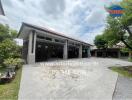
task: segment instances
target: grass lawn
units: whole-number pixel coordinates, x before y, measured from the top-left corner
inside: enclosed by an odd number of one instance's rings
[[[132,62],[132,58],[128,58],[128,61]]]
[[[10,83],[4,84],[5,85],[0,85],[0,100],[17,100],[18,99],[18,95],[20,83],[22,69],[21,67],[17,72],[15,79]],[[5,69],[2,68],[0,68],[0,72],[1,72]]]
[[[116,72],[117,72],[122,75],[126,77],[132,78],[132,66],[125,66],[123,67],[110,67],[110,69]]]

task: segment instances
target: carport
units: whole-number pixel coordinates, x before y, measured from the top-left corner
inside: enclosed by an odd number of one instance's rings
[[[57,44],[53,43],[55,44],[51,43],[49,43],[38,41],[36,43],[36,59],[35,57],[36,62],[46,61],[50,59],[55,59],[53,58],[58,59],[62,59],[63,57],[63,45]]]
[[[31,64],[37,62],[46,61],[50,59],[59,59],[76,58],[80,58],[85,57],[85,58],[90,56],[90,47],[91,45],[89,44],[76,39],[75,39],[62,35],[62,33],[55,32],[46,28],[35,26],[37,25],[26,24],[28,23],[23,23],[21,27],[19,32],[18,37],[19,38],[23,39],[23,57],[27,63]]]

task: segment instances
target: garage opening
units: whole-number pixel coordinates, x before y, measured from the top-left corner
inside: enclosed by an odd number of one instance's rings
[[[79,54],[79,48],[72,46],[68,46],[68,58],[78,58]]]
[[[82,50],[82,58],[87,58],[88,56],[88,49],[85,47],[83,47]]]
[[[63,45],[53,43],[49,43],[37,41],[36,44],[36,62],[40,62],[49,60],[58,59],[62,59],[63,57]]]

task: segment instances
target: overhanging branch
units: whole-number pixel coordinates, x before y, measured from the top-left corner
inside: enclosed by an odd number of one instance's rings
[[[129,28],[130,27],[125,27],[125,29],[128,33],[130,36],[131,37],[132,37],[132,33]]]
[[[132,47],[124,40],[123,36],[121,36],[121,40],[126,46],[128,48],[131,50],[132,50]]]

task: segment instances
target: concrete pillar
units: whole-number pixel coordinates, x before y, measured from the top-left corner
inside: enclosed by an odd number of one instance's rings
[[[35,57],[36,43],[36,35],[35,31],[31,31],[29,34],[29,38],[28,47],[28,57],[27,58],[28,64],[34,64],[35,62]]]
[[[90,57],[91,55],[90,50],[90,46],[89,48],[88,46],[87,51],[88,56],[86,57]]]
[[[82,45],[80,45],[79,50],[79,58],[82,58]]]
[[[118,52],[118,58],[122,57],[121,56],[120,49]]]
[[[132,52],[130,50],[129,53],[129,58],[132,58]]]
[[[63,59],[67,59],[68,57],[68,41],[66,39],[66,41],[63,48]]]
[[[27,40],[23,40],[23,44],[22,53],[22,58],[24,59],[25,63],[29,63],[27,62],[28,52],[28,41]]]
[[[97,57],[97,51],[95,49],[95,57]]]

